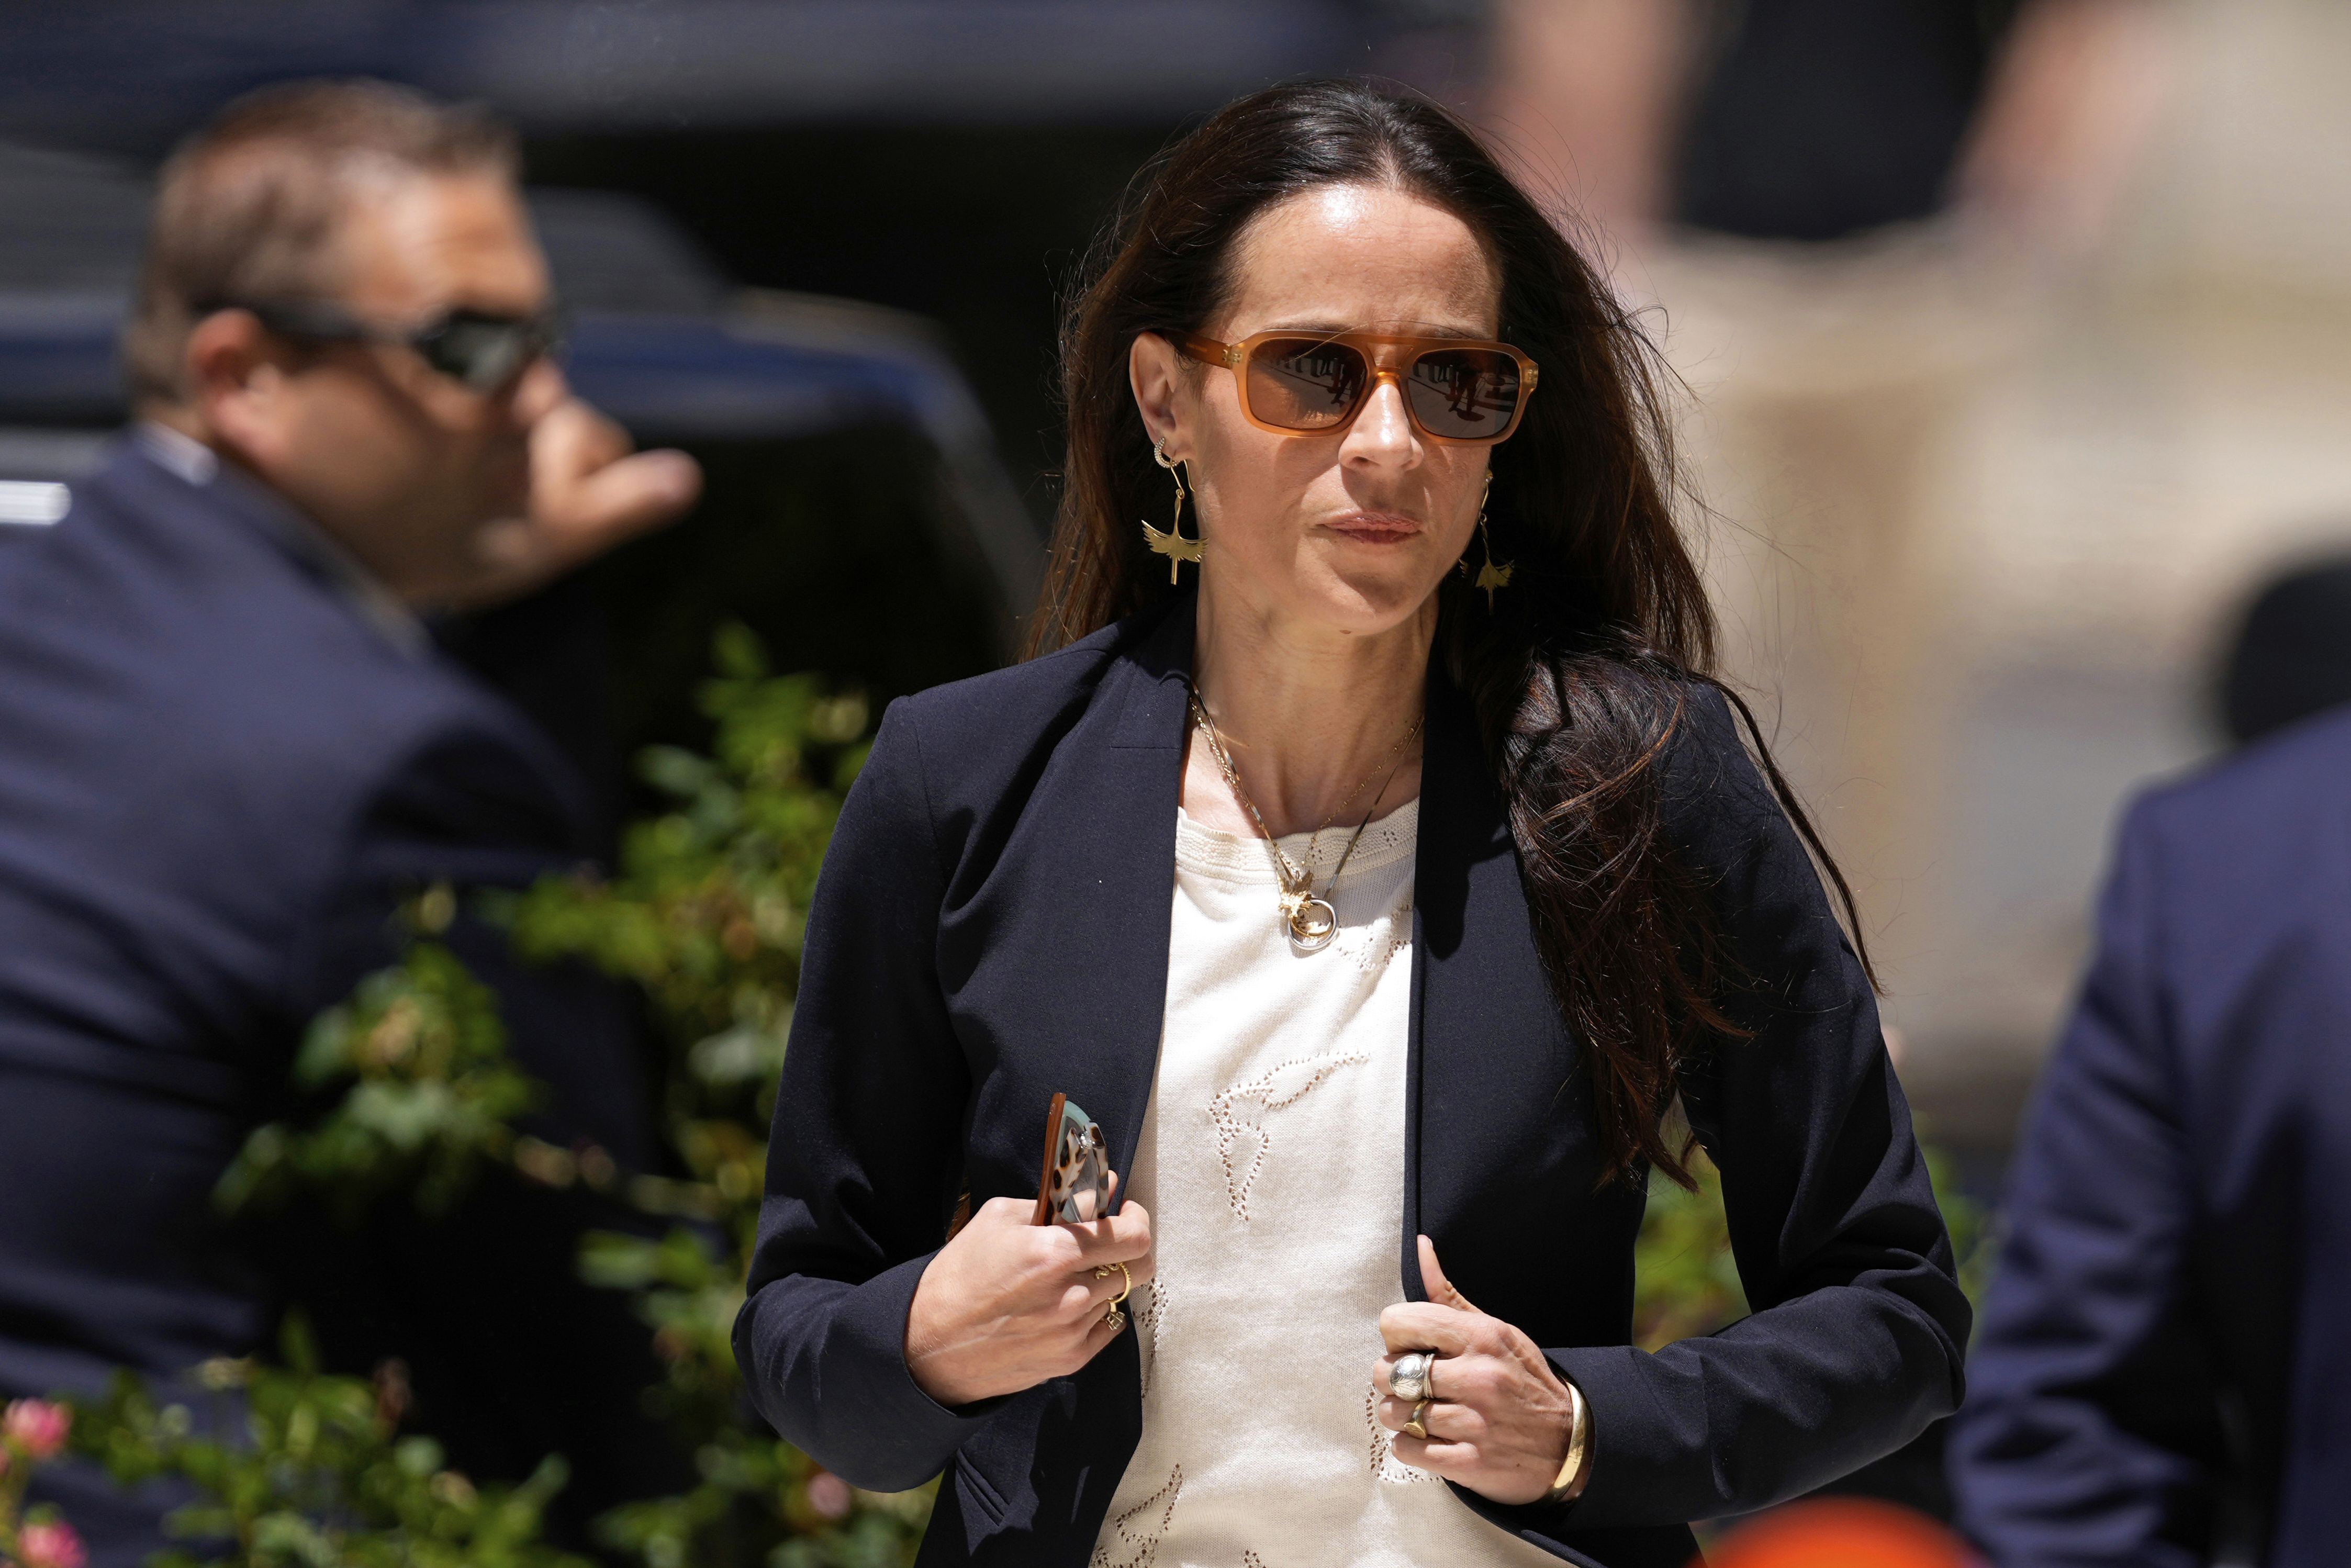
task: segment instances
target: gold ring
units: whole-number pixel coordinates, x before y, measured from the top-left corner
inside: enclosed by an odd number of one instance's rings
[[[1432,1402],[1426,1398],[1418,1401],[1414,1406],[1410,1416],[1402,1429],[1404,1433],[1416,1438],[1426,1440],[1429,1436],[1423,1423],[1422,1415]]]
[[[1124,1262],[1097,1265],[1092,1271],[1095,1279],[1106,1279],[1114,1268],[1124,1279],[1124,1287],[1117,1296],[1111,1299],[1109,1303],[1116,1316],[1115,1310],[1131,1293],[1133,1284],[1131,1273]]]

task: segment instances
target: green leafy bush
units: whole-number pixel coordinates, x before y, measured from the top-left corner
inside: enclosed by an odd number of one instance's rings
[[[322,1014],[308,1029],[294,1066],[295,1082],[307,1092],[341,1092],[329,1111],[307,1125],[267,1124],[252,1134],[223,1178],[216,1197],[228,1210],[281,1199],[298,1187],[322,1194],[349,1219],[387,1192],[409,1191],[426,1212],[442,1213],[460,1198],[482,1162],[510,1158],[516,1140],[509,1122],[534,1103],[537,1087],[510,1060],[495,998],[448,949],[429,939],[412,942],[399,966],[365,977],[350,1000]],[[407,918],[420,929],[438,931],[449,923],[451,894],[436,887],[413,902]]]
[[[702,708],[716,724],[711,757],[657,747],[643,758],[644,777],[672,799],[672,809],[630,829],[615,879],[549,879],[503,907],[520,952],[538,960],[581,957],[641,986],[654,1001],[669,1051],[665,1109],[670,1140],[690,1179],[624,1178],[638,1207],[695,1220],[657,1241],[611,1234],[590,1238],[582,1263],[590,1281],[634,1292],[666,1372],[655,1403],[694,1447],[702,1482],[690,1493],[616,1510],[601,1526],[606,1539],[658,1568],[761,1562],[772,1568],[881,1568],[908,1562],[929,1509],[930,1489],[898,1497],[860,1492],[738,1417],[742,1390],[728,1336],[741,1302],[764,1186],[767,1129],[790,1021],[809,900],[846,789],[866,756],[867,704],[857,694],[830,695],[812,676],[769,676],[755,639],[733,627],[716,643],[719,675],[703,688]]]
[[[373,1381],[322,1375],[300,1320],[289,1318],[282,1340],[283,1367],[216,1360],[197,1369],[195,1381],[208,1396],[202,1410],[181,1401],[162,1405],[129,1374],[118,1374],[106,1398],[81,1406],[73,1438],[77,1451],[100,1461],[125,1486],[166,1476],[193,1481],[201,1498],[171,1516],[167,1528],[190,1543],[153,1559],[153,1568],[235,1564],[237,1568],[592,1568],[539,1541],[542,1511],[566,1479],[563,1460],[549,1455],[520,1486],[480,1486],[444,1465],[441,1446],[428,1436],[399,1433],[406,1389],[394,1365]]]

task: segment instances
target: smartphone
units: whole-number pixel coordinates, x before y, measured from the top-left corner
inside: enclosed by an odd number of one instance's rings
[[[1111,1188],[1106,1146],[1101,1129],[1078,1105],[1058,1092],[1050,1101],[1041,1176],[1033,1223],[1041,1225],[1059,1220],[1082,1224],[1102,1218],[1108,1211]]]

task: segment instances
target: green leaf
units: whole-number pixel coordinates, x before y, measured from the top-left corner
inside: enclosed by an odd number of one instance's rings
[[[638,765],[640,775],[655,787],[680,799],[692,800],[718,776],[714,763],[677,747],[652,747],[640,753]]]
[[[741,623],[729,622],[717,627],[713,639],[713,661],[723,675],[740,680],[757,680],[767,676],[768,666],[765,650],[758,636]]]
[[[721,1087],[769,1078],[781,1070],[787,1038],[778,1030],[746,1023],[697,1041],[688,1051],[688,1070],[704,1084]]]

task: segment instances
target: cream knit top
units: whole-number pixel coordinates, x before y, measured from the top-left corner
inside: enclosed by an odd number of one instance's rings
[[[1379,1312],[1403,1297],[1400,1273],[1416,801],[1367,827],[1332,899],[1342,928],[1328,948],[1302,955],[1290,945],[1277,912],[1280,881],[1265,842],[1206,830],[1179,811],[1167,999],[1154,1092],[1132,1165],[1131,1195],[1154,1215],[1159,1272],[1130,1302],[1142,1360],[1143,1431],[1099,1537],[1092,1568],[1371,1568],[1409,1564],[1554,1564],[1557,1560],[1479,1519],[1433,1476],[1398,1462],[1374,1415]],[[1345,846],[1345,833],[1325,831],[1311,870],[1321,891]],[[1293,863],[1307,863],[1308,835],[1281,841]]]

